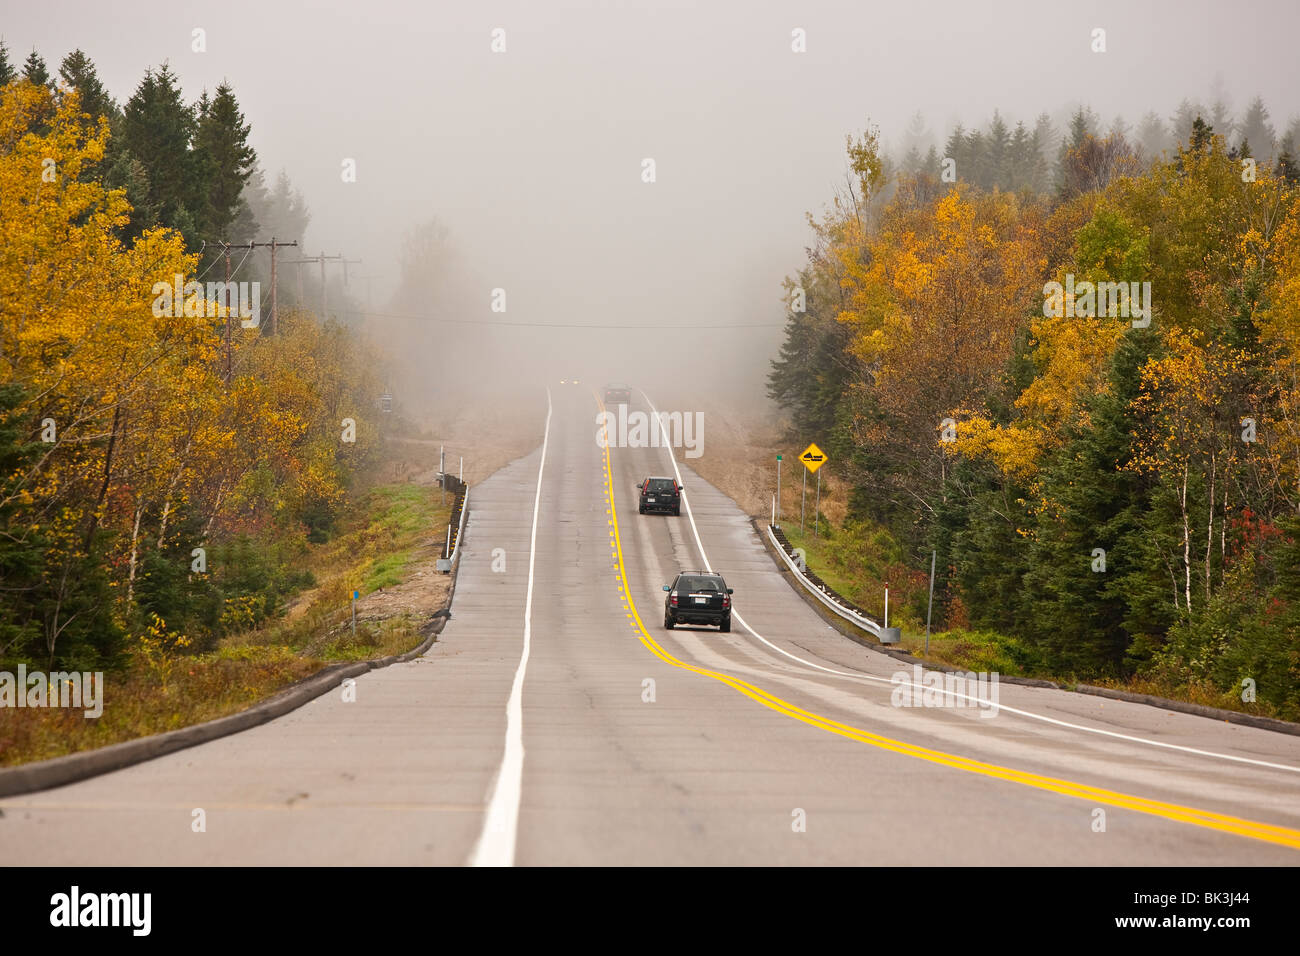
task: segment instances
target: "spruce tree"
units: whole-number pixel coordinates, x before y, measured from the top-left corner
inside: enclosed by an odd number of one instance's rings
[[[97,124],[98,118],[102,116],[112,120],[118,112],[116,105],[103,86],[93,62],[79,49],[67,54],[60,67],[59,74],[64,84],[79,94],[81,111],[91,117],[91,125]]]
[[[0,385],[0,594],[0,670],[11,661],[33,660],[38,652],[42,629],[34,606],[39,593],[47,544],[41,531],[37,505],[22,493],[26,475],[43,453],[45,446],[29,434],[28,423],[19,416],[26,400],[23,389],[15,384]]]
[[[1269,114],[1261,97],[1257,95],[1250,103],[1240,125],[1242,141],[1254,144],[1255,156],[1262,161],[1269,161],[1274,157],[1276,148],[1276,134],[1269,120]]]
[[[8,49],[2,39],[0,39],[0,89],[12,82],[18,76],[9,60]]]
[[[23,68],[23,77],[36,85],[50,86],[50,75],[43,59],[34,48],[25,61]]]
[[[124,144],[131,157],[148,165],[148,206],[155,211],[152,222],[139,214],[134,221],[143,227],[160,224],[176,228],[185,236],[191,249],[202,246],[194,210],[204,202],[205,192],[201,167],[189,151],[195,127],[193,112],[183,101],[176,77],[165,63],[158,71],[147,70],[144,78],[125,107],[122,127]]]
[[[1012,165],[1011,134],[999,112],[995,109],[986,140],[986,181],[983,185],[988,189],[997,188],[1005,190],[1014,189],[1014,176]]]
[[[1209,149],[1213,137],[1214,127],[1205,123],[1201,117],[1197,116],[1193,124],[1189,140],[1190,151],[1200,153],[1205,152]]]
[[[1027,622],[1031,638],[1045,650],[1054,666],[1082,675],[1098,675],[1123,671],[1130,640],[1126,625],[1131,615],[1132,579],[1145,575],[1150,567],[1133,551],[1134,533],[1144,512],[1143,479],[1126,467],[1132,459],[1130,402],[1137,393],[1141,368],[1153,347],[1154,337],[1148,330],[1129,330],[1112,359],[1109,390],[1091,400],[1088,426],[1074,432],[1040,475],[1039,496],[1041,500],[1023,591],[1022,618]]]
[[[1300,167],[1297,163],[1293,150],[1284,144],[1278,158],[1277,167],[1277,175],[1289,184],[1293,186],[1300,182]]]
[[[230,84],[223,82],[209,101],[205,92],[200,102],[194,150],[203,168],[203,177],[206,187],[203,230],[212,236],[226,237],[232,223],[241,210],[241,195],[256,165],[256,153],[248,142],[250,128],[240,110]]]

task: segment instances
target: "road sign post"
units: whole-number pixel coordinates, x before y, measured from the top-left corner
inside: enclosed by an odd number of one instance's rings
[[[804,528],[804,514],[806,503],[806,492],[807,476],[809,472],[817,473],[822,465],[826,462],[828,457],[815,443],[811,443],[800,456],[800,461],[804,464],[805,469],[801,502],[801,522],[800,529],[802,535]],[[817,506],[819,509],[820,491],[820,475],[818,481],[818,491]],[[815,527],[817,518],[815,514]]]
[[[821,478],[819,470],[817,473],[817,485],[815,511],[814,538],[816,539],[818,535],[820,500],[820,488]]]

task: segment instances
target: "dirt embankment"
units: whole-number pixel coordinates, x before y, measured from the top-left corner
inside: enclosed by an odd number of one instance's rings
[[[776,487],[776,455],[783,455],[781,480],[782,514],[787,522],[799,515],[804,467],[797,457],[820,436],[789,436],[789,422],[765,406],[751,411],[715,398],[704,409],[705,431],[701,458],[680,459],[705,479],[734,500],[750,515],[770,515]],[[821,510],[824,517],[838,523],[845,517],[847,488],[835,475],[835,462],[831,461],[822,466]],[[811,522],[815,502],[816,477],[810,473],[807,490],[806,515]]]

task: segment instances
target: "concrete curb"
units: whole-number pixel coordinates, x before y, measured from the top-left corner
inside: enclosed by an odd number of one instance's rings
[[[1142,704],[1158,708],[1300,737],[1300,724],[1273,718],[1167,699],[1154,696],[1084,684],[1065,686],[1049,680],[999,675],[999,683],[1055,689]],[[874,640],[864,631],[858,634],[854,625],[827,609],[795,582],[791,582],[792,589],[825,620],[848,638],[870,650],[908,664],[919,664],[925,669],[951,673],[967,673],[960,669],[937,663],[923,662],[906,651],[887,648]],[[751,524],[778,569],[788,577],[789,572],[764,531],[766,516],[751,516]]]
[[[1300,736],[1300,724],[1274,718],[1254,715],[1186,702],[1170,700],[1154,696],[1085,684],[1079,684],[1071,688],[1078,693],[1150,705],[1164,709],[1296,736]]]
[[[0,798],[45,790],[114,771],[249,729],[284,715],[340,686],[343,681],[373,670],[409,661],[426,653],[446,625],[454,596],[459,564],[458,559],[452,571],[453,577],[447,608],[434,612],[420,630],[426,636],[419,646],[408,652],[379,659],[336,664],[277,692],[265,700],[237,713],[180,729],[46,760],[0,769]]]

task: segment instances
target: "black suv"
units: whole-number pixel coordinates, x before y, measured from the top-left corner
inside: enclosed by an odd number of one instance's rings
[[[629,404],[631,401],[631,390],[629,386],[620,384],[608,384],[604,387],[603,398],[604,404],[608,405]]]
[[[682,485],[678,485],[675,479],[670,477],[647,477],[640,486],[639,513],[660,512],[680,516]]]
[[[731,628],[731,589],[727,587],[723,578],[719,573],[710,571],[690,571],[679,573],[673,584],[662,587],[666,593],[664,627],[671,630],[678,624],[701,624],[718,626],[721,632],[729,632]]]

